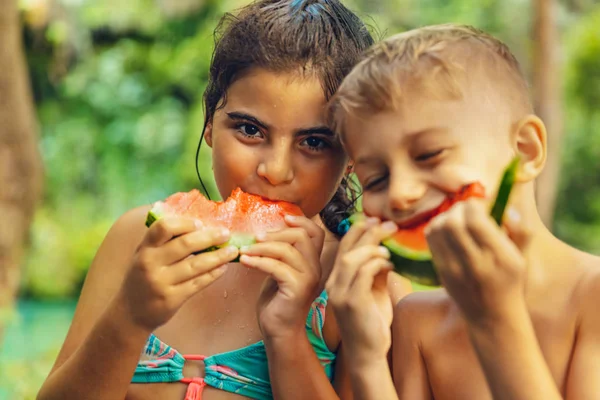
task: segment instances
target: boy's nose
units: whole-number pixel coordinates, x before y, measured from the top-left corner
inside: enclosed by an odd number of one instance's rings
[[[389,204],[392,211],[404,211],[411,208],[413,205],[423,197],[426,191],[426,187],[425,183],[413,178],[403,177],[396,178],[392,178],[389,189]]]
[[[287,151],[283,149],[280,149],[269,152],[266,156],[264,160],[258,164],[257,174],[274,186],[280,185],[292,181],[294,177],[294,174],[291,154]]]

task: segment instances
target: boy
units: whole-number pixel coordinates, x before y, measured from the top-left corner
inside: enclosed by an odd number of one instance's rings
[[[487,189],[488,201],[463,201],[430,222],[426,235],[444,289],[410,294],[395,307],[392,328],[392,375],[385,362],[390,337],[381,327],[391,323],[391,308],[383,295],[382,277],[390,268],[387,257],[372,250],[394,229],[374,222],[354,225],[340,244],[340,253],[327,287],[343,337],[356,398],[386,399],[398,397],[402,399],[600,399],[600,302],[600,258],[573,249],[553,236],[539,219],[534,198],[534,183],[546,161],[546,133],[543,123],[533,114],[526,83],[516,60],[505,45],[489,35],[469,27],[443,25],[419,29],[389,38],[373,48],[343,83],[331,104],[331,119],[355,163],[354,169],[364,189],[363,204],[366,215],[395,222],[399,228],[424,217],[449,193],[477,180]],[[503,228],[498,227],[488,214],[503,169],[515,155],[520,156],[520,167]]]

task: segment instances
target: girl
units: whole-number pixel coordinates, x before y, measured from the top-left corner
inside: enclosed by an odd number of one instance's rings
[[[227,197],[236,186],[244,191],[297,204],[307,217],[287,218],[288,228],[259,237],[259,243],[241,251],[241,264],[226,264],[240,255],[234,247],[196,255],[192,253],[227,241],[230,233],[201,226],[201,222],[167,217],[146,230],[143,222],[149,206],[138,208],[123,215],[109,232],[91,265],[68,336],[51,372],[39,394],[39,399],[197,399],[272,398],[312,398],[336,396],[330,381],[336,368],[334,385],[342,397],[348,394],[343,365],[339,338],[334,319],[326,318],[327,296],[322,290],[338,243],[332,233],[325,234],[317,222],[333,231],[351,208],[343,175],[349,163],[338,139],[325,124],[324,105],[361,54],[373,41],[361,20],[336,0],[261,0],[245,7],[236,16],[226,15],[221,23],[205,95],[205,126],[203,135],[213,152],[214,177],[222,197]],[[405,286],[394,284],[396,297],[403,295]]]

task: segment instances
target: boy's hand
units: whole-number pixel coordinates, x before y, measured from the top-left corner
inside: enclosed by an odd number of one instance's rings
[[[325,236],[322,229],[306,217],[286,216],[285,220],[289,227],[279,231],[265,234],[257,238],[259,243],[241,249],[241,255],[240,262],[248,267],[257,269],[269,275],[262,289],[257,306],[258,321],[262,332],[266,339],[277,337],[293,336],[299,333],[305,336],[305,323],[311,304],[318,295],[321,276],[320,258]]]
[[[374,218],[354,223],[340,243],[335,265],[326,285],[327,292],[338,324],[347,356],[352,364],[361,365],[371,361],[385,359],[391,345],[391,324],[393,316],[393,306],[387,287],[387,277],[393,267],[389,260],[390,255],[388,250],[380,245],[381,241],[395,232],[398,227],[392,222],[381,224]]]
[[[447,212],[437,217],[431,222],[426,231],[427,240],[438,272],[443,285],[458,305],[469,322],[473,324],[483,324],[504,318],[516,307],[524,307],[524,292],[527,264],[524,254],[530,240],[530,233],[524,228],[516,210],[508,210],[505,220],[505,225],[508,235],[496,223],[489,214],[483,202],[474,199],[458,203]]]

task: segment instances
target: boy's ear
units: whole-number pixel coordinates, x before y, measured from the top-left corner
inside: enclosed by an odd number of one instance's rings
[[[213,141],[212,134],[212,122],[208,122],[206,125],[204,132],[204,138],[208,146],[212,148]]]
[[[517,175],[517,182],[526,182],[534,180],[542,171],[545,165],[547,156],[547,134],[545,126],[541,119],[534,115],[528,115],[517,124],[517,128],[513,132],[512,143],[516,154],[520,156],[521,162],[521,166]]]

